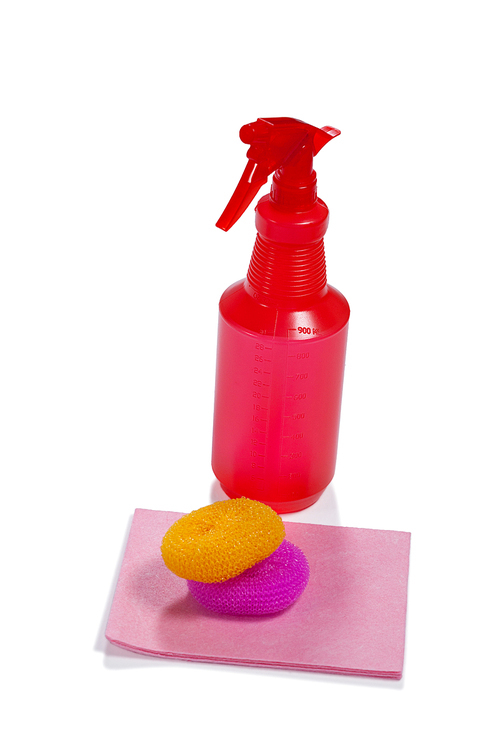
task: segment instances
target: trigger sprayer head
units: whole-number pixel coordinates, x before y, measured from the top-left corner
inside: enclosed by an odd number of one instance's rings
[[[273,182],[270,197],[275,205],[285,207],[288,212],[298,213],[310,209],[316,201],[316,175],[313,168],[313,158],[327,142],[340,134],[339,130],[327,126],[320,129],[293,118],[260,118],[256,121],[243,126],[240,131],[240,139],[251,147],[247,151],[248,162],[234,193],[218,221],[215,225],[227,232],[241,216],[270,176],[274,172]]]

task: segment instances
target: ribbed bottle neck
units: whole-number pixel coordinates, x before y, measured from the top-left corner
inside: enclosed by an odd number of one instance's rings
[[[327,284],[325,255],[323,238],[309,245],[298,245],[270,242],[258,233],[256,239],[247,275],[247,281],[251,288],[257,295],[274,300],[297,301],[322,293],[325,289]]]

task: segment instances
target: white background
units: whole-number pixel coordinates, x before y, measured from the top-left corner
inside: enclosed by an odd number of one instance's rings
[[[0,5],[0,305],[2,681],[8,692],[1,732],[9,749],[46,745],[54,748],[253,747],[400,748],[497,747],[498,669],[499,396],[499,57],[497,3],[483,1],[275,2],[45,1],[6,0]],[[352,308],[337,475],[317,505],[286,520],[412,531],[405,670],[402,682],[166,661],[138,657],[107,645],[103,633],[134,507],[190,512],[219,496],[210,465],[217,311],[221,291],[246,273],[255,234],[251,209],[227,235],[214,227],[246,164],[238,128],[258,117],[291,116],[343,131],[316,159],[320,194],[332,211],[326,242],[329,281],[346,295]]]

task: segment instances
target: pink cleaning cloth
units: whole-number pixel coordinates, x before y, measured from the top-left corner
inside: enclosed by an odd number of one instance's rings
[[[136,509],[106,630],[106,637],[113,644],[140,654],[200,661],[292,669],[341,674],[374,676],[401,679],[403,669],[410,542],[410,533],[285,522],[286,538],[304,552],[310,567],[309,584],[296,602],[281,612],[260,617],[217,614],[201,606],[189,592],[187,582],[168,571],[162,559],[159,547],[167,530],[183,513]]]

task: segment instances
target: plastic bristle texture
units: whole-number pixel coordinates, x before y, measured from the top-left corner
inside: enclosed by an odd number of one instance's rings
[[[188,587],[192,595],[201,605],[214,612],[233,615],[266,615],[278,612],[288,607],[297,600],[306,587],[309,579],[309,566],[303,551],[285,539],[277,550],[267,558],[236,577],[221,583],[202,583],[189,580]]]
[[[221,501],[194,511],[175,522],[165,534],[161,548],[162,556],[166,566],[179,577],[205,583],[221,582],[234,577],[266,558],[278,548],[286,535],[282,519],[268,506],[256,501],[245,498],[237,498],[232,500]]]

